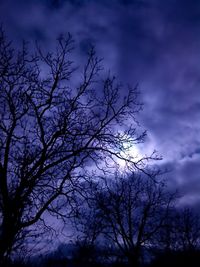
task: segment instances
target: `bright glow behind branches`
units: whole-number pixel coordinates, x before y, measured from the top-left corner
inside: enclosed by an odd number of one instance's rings
[[[119,165],[120,170],[122,170],[128,166],[129,166],[129,164],[128,162],[129,160],[135,162],[136,162],[140,161],[143,157],[142,151],[140,149],[138,144],[131,144],[128,142],[124,142],[123,144],[123,148],[120,154],[122,158],[124,158],[128,160],[128,161],[123,160],[124,159],[117,159],[117,162]]]

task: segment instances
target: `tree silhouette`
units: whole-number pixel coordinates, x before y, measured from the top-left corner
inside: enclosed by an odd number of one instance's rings
[[[106,240],[116,248],[116,255],[120,256],[128,262],[130,266],[139,266],[145,249],[152,249],[155,245],[155,238],[160,229],[163,227],[165,220],[168,215],[168,211],[173,204],[176,195],[166,192],[165,183],[156,179],[156,173],[150,178],[137,173],[130,176],[120,175],[116,175],[114,179],[107,179],[102,183],[101,181],[96,189],[94,185],[93,197],[90,198],[88,207],[89,211],[83,211],[83,217],[80,221],[83,237],[86,241],[90,237],[94,237],[94,239],[90,238],[89,242],[92,244],[95,242],[99,235],[103,235]],[[85,223],[86,218],[85,214],[94,215]]]
[[[188,251],[197,250],[199,249],[200,241],[200,218],[198,214],[191,209],[187,208],[177,211],[177,215],[175,219],[175,224],[176,228],[175,232],[179,250],[184,251]]]
[[[137,161],[127,153],[129,147],[143,141],[145,133],[137,134],[137,123],[135,118],[141,107],[137,99],[138,93],[137,88],[131,89],[127,88],[125,96],[120,96],[121,86],[116,81],[114,77],[106,76],[101,76],[101,61],[97,57],[93,49],[89,52],[87,61],[82,70],[77,71],[70,59],[71,52],[74,44],[71,36],[59,38],[55,51],[45,53],[37,46],[36,52],[31,56],[25,43],[20,51],[16,50],[1,30],[0,37],[0,166],[0,258],[6,257],[19,242],[23,239],[29,226],[32,226],[40,220],[45,218],[47,212],[60,218],[64,217],[63,208],[67,203],[71,203],[75,191],[81,190],[78,185],[79,181],[83,179],[88,166],[104,171],[123,160],[134,168],[143,168],[145,157]]]
[[[185,208],[179,209],[178,208],[170,211],[168,218],[165,221],[164,226],[161,230],[160,235],[160,244],[158,241],[160,248],[164,248],[164,252],[177,252],[175,251],[187,252],[194,251],[199,249],[200,241],[200,219],[198,214],[193,210],[189,208]]]

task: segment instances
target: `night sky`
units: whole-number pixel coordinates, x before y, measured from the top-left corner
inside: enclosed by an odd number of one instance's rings
[[[81,64],[82,57],[86,52],[90,44],[94,44],[99,56],[104,58],[105,68],[111,70],[122,82],[134,85],[138,83],[144,108],[139,118],[141,126],[149,132],[145,144],[140,148],[142,153],[149,153],[155,148],[164,158],[159,164],[171,171],[167,175],[170,186],[179,189],[184,195],[183,203],[196,204],[200,201],[200,0],[194,0],[100,0],[21,0],[0,0],[0,21],[9,37],[17,46],[23,39],[32,42],[37,39],[48,48],[60,34],[70,32],[75,40]]]

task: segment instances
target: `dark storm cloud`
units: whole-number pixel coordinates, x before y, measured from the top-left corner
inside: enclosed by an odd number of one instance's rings
[[[82,55],[87,50],[90,43],[95,44],[99,55],[105,58],[105,67],[111,69],[119,76],[120,80],[126,81],[134,85],[139,81],[144,105],[144,109],[140,119],[143,125],[149,131],[149,136],[145,145],[142,150],[149,151],[155,148],[163,155],[165,164],[169,164],[173,171],[170,179],[185,193],[194,197],[200,192],[200,158],[199,154],[200,144],[200,22],[200,0],[170,0],[166,1],[154,0],[95,0],[54,0],[50,1],[28,0],[4,0],[0,2],[1,21],[11,37],[15,40],[27,39],[32,40],[38,39],[48,46],[61,33],[69,31],[73,34]]]
[[[174,191],[175,188],[177,188],[180,196],[181,197],[178,203],[180,205],[186,205],[191,206],[189,205],[197,206],[199,211],[200,197],[199,191],[200,193],[199,173],[200,151],[198,150],[192,154],[185,156],[181,159],[178,160],[174,160],[165,164],[165,168],[172,172],[167,174],[166,173],[166,178],[171,176],[172,179],[168,180],[168,184],[171,191]]]

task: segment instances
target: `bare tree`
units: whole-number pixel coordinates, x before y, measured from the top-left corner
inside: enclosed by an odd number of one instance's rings
[[[194,209],[186,208],[174,207],[169,213],[167,217],[164,222],[163,226],[160,230],[157,235],[157,250],[155,250],[155,256],[151,266],[196,266],[196,264],[199,260],[200,254],[199,255],[200,243],[200,219],[198,213]]]
[[[105,187],[96,194],[96,199],[95,210],[99,210],[104,221],[104,226],[103,233],[106,238],[115,244],[116,247],[127,260],[130,266],[138,266],[145,248],[150,248],[154,246],[154,237],[162,226],[174,199],[174,195],[169,193],[166,191],[164,182],[160,182],[156,181],[156,176],[152,179],[137,174],[130,177],[116,176],[115,181],[106,182]]]
[[[200,241],[200,218],[198,214],[194,212],[194,210],[187,208],[186,208],[179,212],[177,220],[177,230],[180,242],[180,247],[181,247],[183,251],[191,250],[195,250],[199,249]]]
[[[198,250],[200,247],[200,220],[199,216],[194,210],[187,208],[180,209],[176,209],[171,211],[171,213],[169,217],[170,218],[163,228],[161,232],[162,237],[166,237],[164,243],[168,249],[166,249],[170,252],[177,252],[175,251],[188,252]]]
[[[79,190],[78,182],[82,179],[89,165],[96,169],[104,171],[120,160],[124,160],[128,164],[135,168],[144,168],[145,157],[137,161],[128,154],[128,148],[144,140],[145,133],[137,134],[137,123],[135,117],[141,107],[137,99],[138,93],[137,88],[127,89],[125,97],[120,96],[121,86],[111,77],[101,78],[101,61],[97,58],[93,48],[89,53],[87,61],[82,71],[77,72],[70,58],[73,45],[71,36],[59,38],[56,50],[52,53],[44,53],[38,47],[33,57],[28,51],[25,44],[21,51],[16,51],[6,37],[2,30],[0,36],[0,169],[0,259],[8,255],[18,241],[23,239],[23,235],[28,227],[45,218],[44,214],[48,212],[62,218],[65,214],[61,213],[64,205],[71,202],[75,190]]]
[[[79,262],[83,260],[89,264],[89,262],[93,264],[97,264],[99,258],[105,258],[107,255],[107,253],[101,249],[103,248],[101,240],[99,240],[103,233],[105,226],[101,210],[95,205],[96,195],[98,191],[98,182],[94,181],[94,179],[89,178],[82,186],[82,195],[77,195],[76,208],[76,216],[71,217],[72,228],[74,231],[74,237],[73,241],[76,248],[76,252],[74,256]]]

